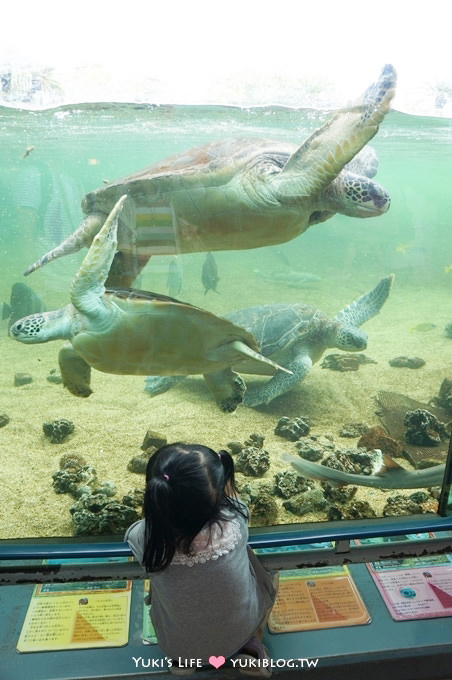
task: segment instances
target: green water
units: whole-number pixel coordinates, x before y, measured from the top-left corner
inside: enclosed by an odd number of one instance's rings
[[[224,107],[164,107],[104,104],[67,107],[45,111],[28,111],[0,108],[1,148],[0,180],[2,191],[0,199],[2,271],[0,293],[7,296],[12,278],[20,276],[22,267],[31,263],[24,257],[24,233],[11,194],[11,186],[28,166],[46,167],[61,184],[56,189],[70,190],[63,210],[70,211],[74,229],[83,215],[78,204],[84,193],[101,186],[105,182],[128,174],[168,156],[209,141],[235,136],[246,136],[300,142],[327,118],[322,112],[267,108],[246,110]],[[392,198],[391,210],[384,216],[363,220],[340,216],[312,228],[306,233],[280,249],[295,269],[312,271],[321,275],[327,272],[342,275],[351,267],[352,275],[359,277],[370,268],[379,275],[389,269],[415,280],[444,280],[444,269],[452,260],[449,247],[451,158],[452,137],[450,119],[424,118],[391,112],[372,144],[380,157],[380,167],[376,179],[388,189]],[[261,250],[258,255],[249,255],[249,262],[254,265],[266,252]],[[227,255],[227,264],[234,266],[237,253]],[[41,238],[42,234],[30,232],[32,242]],[[26,158],[21,157],[29,146],[35,147]],[[27,238],[27,249],[33,255],[33,245]],[[35,249],[38,256],[43,253],[37,244]],[[280,264],[275,258],[274,269]]]
[[[32,360],[35,370],[42,358],[37,349],[15,343],[7,335],[7,320],[1,325],[0,350],[3,354],[1,411],[15,417],[0,432],[5,469],[28,447],[27,413],[35,413],[38,422],[55,417],[71,417],[72,409],[81,409],[95,419],[105,440],[121,420],[123,447],[129,447],[127,437],[133,429],[131,403],[136,397],[141,419],[138,432],[168,424],[170,438],[195,439],[199,432],[213,446],[224,446],[240,430],[245,438],[257,426],[274,442],[273,428],[279,416],[309,414],[319,434],[336,433],[344,421],[367,422],[374,412],[373,397],[378,390],[395,390],[426,403],[436,393],[443,378],[451,376],[452,341],[444,335],[444,326],[451,321],[452,247],[452,123],[449,119],[425,118],[390,112],[372,143],[381,161],[376,179],[391,193],[391,210],[379,218],[359,219],[338,215],[279,247],[215,253],[219,276],[218,293],[205,293],[200,279],[205,253],[178,256],[184,284],[179,298],[219,314],[266,302],[307,302],[332,315],[359,295],[372,289],[382,277],[395,272],[395,285],[380,315],[365,326],[369,336],[368,355],[377,360],[377,368],[361,368],[356,374],[329,372],[316,365],[303,383],[268,406],[256,410],[239,407],[238,416],[220,414],[199,377],[151,401],[142,391],[142,378],[95,375],[97,394],[102,394],[102,384],[125,385],[119,400],[104,393],[101,403],[93,396],[78,407],[78,400],[58,386],[51,386],[52,396],[60,389],[61,412],[44,407],[50,391],[12,387],[14,371],[25,370]],[[8,301],[13,282],[26,281],[50,308],[67,304],[70,284],[83,254],[79,253],[50,263],[24,280],[22,273],[26,267],[77,227],[82,218],[80,202],[85,193],[175,153],[209,141],[238,136],[265,138],[300,143],[327,119],[327,113],[276,108],[242,109],[224,107],[156,106],[102,104],[73,106],[38,112],[0,108],[1,153],[0,158],[0,301]],[[17,194],[27,204],[22,178],[32,169],[41,176],[41,199],[49,203],[52,191],[61,194],[59,219],[46,227],[31,218],[29,210],[18,209]],[[138,282],[141,288],[166,293],[170,257],[152,257]],[[257,277],[254,269],[273,274],[289,268],[319,276],[321,281],[300,289]],[[388,369],[388,359],[401,354],[422,356],[427,365],[419,371]],[[56,535],[67,529],[31,526],[24,529],[25,535]],[[49,368],[52,354],[55,362],[60,343],[51,343],[41,350]],[[84,443],[74,437],[66,449],[86,452]],[[46,444],[40,432],[34,443],[44,457]],[[50,450],[54,469],[61,451]],[[179,416],[176,406],[183,402],[188,410]],[[165,415],[174,408],[176,423]],[[419,324],[428,324],[429,331],[416,330]],[[12,508],[10,522],[21,511]]]

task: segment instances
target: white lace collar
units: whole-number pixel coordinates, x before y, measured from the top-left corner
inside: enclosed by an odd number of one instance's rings
[[[210,528],[207,526],[200,531],[191,544],[191,551],[188,555],[179,551],[176,551],[172,560],[171,565],[182,565],[191,567],[198,563],[204,563],[210,560],[215,560],[233,550],[241,539],[241,535],[239,522],[235,519],[225,521],[221,521],[215,524]]]

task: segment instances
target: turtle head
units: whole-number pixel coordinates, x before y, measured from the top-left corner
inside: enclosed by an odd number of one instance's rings
[[[27,344],[32,344],[43,343],[51,340],[67,338],[70,336],[70,325],[71,321],[66,307],[59,310],[33,314],[18,320],[10,328],[9,333],[14,339]]]
[[[326,189],[322,194],[322,198],[325,202],[324,206],[331,210],[348,216],[361,218],[378,216],[385,213],[389,209],[390,203],[390,197],[387,191],[378,183],[366,176],[353,173],[344,170]]]
[[[336,329],[334,346],[340,349],[353,352],[354,351],[361,351],[367,349],[367,334],[360,329],[352,326],[338,325]]]

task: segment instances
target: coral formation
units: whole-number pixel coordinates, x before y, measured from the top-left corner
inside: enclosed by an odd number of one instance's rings
[[[328,511],[328,520],[339,520],[372,518],[377,516],[373,509],[367,501],[361,501],[354,501],[343,507],[331,506]]]
[[[74,535],[123,535],[127,528],[134,522],[140,519],[140,514],[135,507],[123,502],[113,501],[106,495],[100,491],[93,494],[84,494],[70,509],[74,526]]]
[[[258,498],[263,494],[273,494],[273,485],[266,482],[261,482],[257,480],[250,480],[243,483],[238,482],[238,487],[241,499],[249,506]]]
[[[314,510],[319,510],[321,511],[326,509],[328,504],[321,489],[316,489],[312,488],[302,493],[295,497],[283,502],[283,507],[294,514],[302,516],[303,515]]]
[[[306,436],[310,430],[310,421],[308,417],[296,417],[292,419],[286,416],[282,416],[279,420],[275,428],[274,433],[290,441],[298,441],[302,436]]]
[[[347,449],[337,450],[332,454],[328,455],[321,463],[332,468],[346,472],[357,474],[371,475],[380,470],[383,464],[382,456],[379,450],[368,451],[363,449]]]
[[[324,495],[327,500],[333,504],[339,504],[343,505],[349,502],[356,494],[357,490],[357,486],[348,485],[341,487],[334,487],[327,483],[325,483],[322,485],[324,490]]]
[[[245,447],[255,447],[260,449],[263,448],[264,441],[265,439],[264,435],[262,435],[258,433],[252,433],[245,442]]]
[[[122,502],[126,505],[130,506],[134,508],[140,508],[143,506],[144,498],[144,489],[133,489],[123,496]]]
[[[404,424],[407,429],[405,435],[408,443],[420,446],[436,446],[440,444],[441,440],[441,436],[446,434],[446,426],[432,413],[425,409],[416,409],[406,413],[404,419]]]
[[[268,451],[254,447],[246,447],[238,454],[235,463],[235,468],[237,472],[241,472],[246,475],[257,477],[263,476],[268,470],[270,466],[270,457]]]
[[[421,504],[410,496],[397,495],[388,497],[386,504],[383,510],[383,516],[396,516],[417,514],[422,513],[423,510]]]
[[[395,367],[403,367],[412,369],[416,369],[420,368],[425,365],[425,361],[421,358],[415,356],[411,357],[405,356],[399,356],[389,360],[390,366]]]
[[[77,498],[83,493],[89,492],[97,486],[97,471],[91,466],[85,465],[73,471],[66,469],[62,469],[56,472],[52,475],[53,483],[53,487],[56,493],[60,494],[64,493],[68,493]]]
[[[357,371],[362,364],[371,363],[378,363],[362,354],[330,354],[325,356],[325,357],[320,365],[320,367],[343,372],[352,371]]]
[[[324,436],[322,438],[311,434],[311,436],[295,444],[299,454],[304,459],[315,462],[321,459],[326,451],[333,451],[335,447],[333,442],[328,438]]]
[[[292,470],[286,470],[275,474],[274,479],[275,483],[274,488],[274,493],[283,498],[287,499],[297,494],[310,488],[311,485],[302,477]]]
[[[87,463],[83,456],[76,453],[67,453],[61,457],[59,462],[60,470],[65,470],[71,473],[75,473],[83,467],[87,465]]]
[[[266,526],[275,524],[278,516],[278,505],[271,494],[263,492],[256,499],[251,502],[250,508],[251,520],[250,522],[251,526]]]
[[[87,465],[83,457],[75,453],[68,453],[61,457],[59,463],[60,469],[52,475],[54,491],[58,494],[68,493],[78,500],[86,495],[98,494],[102,494],[107,497],[113,497],[116,493],[116,487],[114,483],[110,481],[99,482],[96,471],[93,466]]]
[[[347,423],[342,426],[338,436],[345,438],[355,438],[360,436],[364,434],[370,427],[364,423]]]
[[[74,429],[74,425],[73,422],[65,419],[59,419],[51,422],[45,422],[43,425],[43,430],[46,437],[49,438],[52,443],[61,443],[66,439],[68,435],[73,433]]]

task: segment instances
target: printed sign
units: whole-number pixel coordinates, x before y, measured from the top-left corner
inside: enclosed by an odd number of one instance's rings
[[[36,586],[29,605],[16,650],[23,653],[28,652],[122,646],[127,644],[128,640],[131,594],[131,581],[50,584],[44,584]]]
[[[271,633],[278,633],[367,624],[371,619],[348,570],[346,566],[297,570],[281,571],[277,599],[270,615],[268,626]]]

